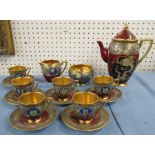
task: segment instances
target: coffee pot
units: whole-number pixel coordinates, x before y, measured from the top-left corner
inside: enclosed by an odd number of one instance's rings
[[[132,32],[130,32],[128,27],[127,24],[126,24],[121,32],[116,35],[112,40],[108,48],[106,48],[104,47],[102,42],[101,41],[97,41],[98,45],[99,45],[102,59],[107,63],[108,67],[108,71],[110,75],[111,76],[115,79],[119,79],[119,85],[122,86],[126,86],[127,84],[127,82],[133,73],[135,69],[142,60],[146,57],[150,50],[153,44],[153,39],[149,38],[146,38],[138,40]],[[139,56],[139,51],[142,46],[144,42],[148,42],[148,46],[145,53],[144,54],[140,59]]]

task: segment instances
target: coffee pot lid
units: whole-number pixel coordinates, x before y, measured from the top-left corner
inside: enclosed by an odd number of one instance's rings
[[[121,42],[119,41],[126,42],[135,42],[139,40],[135,37],[135,35],[130,31],[129,30],[128,26],[126,23],[122,31],[116,35],[113,39],[114,41],[118,41]]]

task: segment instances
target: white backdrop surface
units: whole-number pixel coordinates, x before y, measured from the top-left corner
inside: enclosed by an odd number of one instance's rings
[[[48,59],[67,60],[68,62],[68,66],[66,70],[66,75],[69,67],[74,64],[87,63],[93,65],[96,74],[107,74],[107,65],[102,59],[100,55],[100,51],[96,41],[101,39],[107,48],[112,39],[116,34],[122,30],[124,23],[128,23],[129,29],[139,38],[151,37],[155,39],[155,21],[118,21],[96,21],[98,20],[90,21],[89,20],[83,21],[72,21],[74,20],[66,21],[65,20],[59,21],[52,21],[38,20],[26,21],[28,20],[20,21],[15,20],[11,22],[12,28],[15,47],[15,56],[0,56],[0,71],[1,75],[8,75],[7,68],[14,65],[18,65],[18,64],[32,67],[31,74],[41,74],[41,71],[39,63],[40,61]],[[155,52],[154,54],[155,47],[154,43],[153,46],[148,56],[144,60],[138,67],[137,70],[142,71],[155,71]],[[141,49],[140,55],[143,54],[147,46],[145,43]]]

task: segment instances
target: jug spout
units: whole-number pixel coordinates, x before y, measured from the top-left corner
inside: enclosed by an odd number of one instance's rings
[[[108,61],[108,49],[104,47],[102,42],[101,41],[97,41],[98,45],[99,45],[102,59],[107,63]]]

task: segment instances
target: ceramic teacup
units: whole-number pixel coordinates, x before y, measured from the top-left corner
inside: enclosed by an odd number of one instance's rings
[[[76,64],[78,65],[74,65],[69,68],[69,75],[72,79],[77,80],[78,80],[80,85],[86,84],[92,79],[94,75],[94,71],[92,66],[87,64]]]
[[[90,92],[77,92],[79,93],[75,93],[72,97],[72,100],[74,104],[74,117],[77,118],[80,123],[91,123],[94,117],[98,111],[102,106],[99,101],[99,97],[94,93]]]
[[[8,68],[8,69],[10,76],[10,77],[14,78],[19,77],[23,77],[28,75],[31,69],[32,68],[28,67],[17,65],[18,66],[13,66]]]
[[[11,84],[13,87],[16,93],[16,96],[19,96],[24,93],[33,91],[33,90],[37,88],[38,83],[37,81],[33,82],[35,81],[30,77],[17,77],[19,78],[15,78],[11,80]]]
[[[58,77],[59,76],[63,73],[67,66],[67,61],[64,61],[60,62],[57,60],[47,60],[43,61],[39,63],[41,66],[42,71],[43,75],[48,82],[52,82],[51,81],[54,77]],[[62,67],[63,65],[64,63],[64,67]]]
[[[72,79],[68,77],[57,77],[53,79],[52,80],[53,85],[54,89],[54,92],[56,96],[60,99],[64,99],[69,97],[71,95],[77,84],[77,81],[75,81]]]
[[[93,81],[94,85],[94,90],[97,95],[102,98],[107,99],[109,94],[119,81],[120,80],[114,80],[114,78],[110,76],[101,76],[103,75],[94,77]]]
[[[27,118],[32,120],[36,119],[40,117],[42,112],[47,108],[46,98],[44,94],[45,93],[39,92],[28,92],[23,94],[18,98],[19,106],[21,110],[22,115]]]

